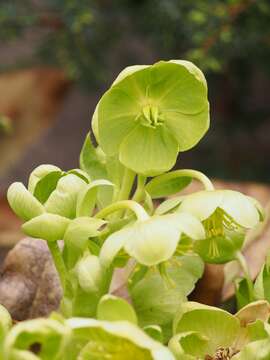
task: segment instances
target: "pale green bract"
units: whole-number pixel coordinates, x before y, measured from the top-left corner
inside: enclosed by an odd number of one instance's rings
[[[200,240],[204,239],[205,235],[203,227],[197,219],[191,215],[186,213],[181,213],[172,215],[156,216],[143,221],[139,220],[133,224],[113,234],[107,238],[101,250],[100,255],[101,263],[106,267],[110,266],[115,257],[123,247],[127,254],[135,259],[141,264],[148,266],[156,265],[165,261],[171,258],[175,252],[178,244],[181,239],[181,235],[184,234],[195,240]]]
[[[147,66],[132,66],[123,70],[107,92],[103,95],[96,108],[93,118],[92,128],[99,144],[107,155],[119,154],[119,159],[122,164],[138,173],[152,176],[166,171],[172,168],[176,160],[179,151],[185,151],[195,146],[209,128],[209,107],[207,97],[207,85],[203,74],[195,65],[186,61],[174,60],[167,62],[163,61]]]

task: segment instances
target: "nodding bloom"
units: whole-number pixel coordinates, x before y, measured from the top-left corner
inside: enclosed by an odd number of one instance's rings
[[[180,204],[177,211],[191,214],[201,221],[204,227],[206,236],[203,241],[194,243],[194,248],[202,257],[206,262],[221,263],[226,262],[233,259],[236,252],[242,247],[246,231],[257,226],[263,216],[263,211],[259,203],[255,200],[236,191],[228,190],[212,190],[196,192],[180,199]]]
[[[122,249],[139,263],[146,266],[152,266],[157,265],[171,258],[175,252],[178,244],[181,240],[182,236],[187,236],[194,240],[198,240],[204,239],[205,235],[204,229],[200,221],[190,214],[183,213],[156,216],[143,220],[139,220],[123,229],[112,234],[106,239],[101,249],[100,255],[101,263],[105,266],[110,266],[113,260]]]
[[[169,61],[161,61],[151,65],[130,66],[122,71],[107,92],[103,95],[96,108],[92,122],[92,127],[97,141],[105,153],[110,156],[118,154],[120,162],[128,168],[138,173],[151,176],[171,169],[175,163],[178,153],[189,149],[196,145],[208,129],[209,125],[209,106],[207,96],[207,85],[203,73],[191,62],[179,60],[171,60]]]

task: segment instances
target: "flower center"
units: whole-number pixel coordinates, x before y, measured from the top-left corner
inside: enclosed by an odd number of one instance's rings
[[[158,107],[154,105],[148,104],[149,105],[145,105],[142,109],[142,113],[139,116],[140,121],[142,125],[155,128],[163,124],[163,120]]]
[[[205,356],[205,360],[230,360],[233,356],[239,352],[239,351],[231,347],[225,348],[220,347],[220,348],[217,349],[215,354],[213,357],[209,355],[207,355]]]
[[[233,219],[226,213],[221,208],[217,208],[213,214],[210,217],[203,221],[204,229],[205,227],[206,237],[210,239],[209,251],[209,255],[213,258],[219,256],[219,251],[217,241],[219,236],[225,236],[225,230],[234,231],[238,229],[239,227]]]

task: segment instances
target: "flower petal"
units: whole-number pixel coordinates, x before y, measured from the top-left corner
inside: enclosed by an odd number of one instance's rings
[[[55,241],[63,239],[66,230],[70,222],[70,220],[64,217],[58,215],[45,213],[32,219],[27,222],[23,224],[22,228],[25,233],[29,236],[42,239],[49,241]]]
[[[15,213],[20,218],[25,221],[29,220],[45,212],[45,210],[41,203],[28,191],[22,183],[16,182],[9,187],[7,194],[7,198],[10,206]]]
[[[180,230],[175,226],[170,226],[170,223],[164,219],[156,217],[142,222],[135,223],[130,229],[130,235],[124,246],[126,251],[130,256],[135,258],[139,263],[148,266],[156,265],[169,259],[174,254],[180,237]]]
[[[223,198],[221,204],[218,206],[221,208],[230,216],[241,226],[248,228],[252,228],[256,226],[259,222],[260,218],[259,213],[255,205],[251,202],[249,198],[242,194],[238,192],[230,190],[223,190]]]
[[[219,207],[222,201],[222,190],[217,190],[215,191],[200,191],[187,196],[183,200],[182,204],[178,208],[180,212],[186,212],[191,214],[198,218],[201,222],[206,219],[213,214],[215,210]]]
[[[139,124],[125,139],[121,144],[119,158],[121,163],[122,163],[127,167],[138,173],[150,176],[156,175],[171,169],[174,165],[176,161],[178,153],[178,146],[177,142],[172,134],[162,126],[155,128],[143,126]]]
[[[201,112],[194,114],[183,114],[178,111],[173,110],[169,109],[163,111],[164,116],[166,119],[166,125],[168,129],[172,132],[177,140],[179,145],[179,151],[185,151],[190,149],[196,145],[208,130],[210,121],[209,112],[209,104],[207,104]]]
[[[37,184],[41,179],[47,175],[52,172],[61,172],[61,169],[58,167],[53,165],[47,164],[43,164],[34,169],[30,175],[28,185],[28,190],[33,194],[35,190],[35,188]]]

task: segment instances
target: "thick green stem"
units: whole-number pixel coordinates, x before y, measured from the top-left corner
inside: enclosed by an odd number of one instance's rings
[[[133,197],[132,200],[139,202],[143,200],[144,194],[144,188],[147,177],[146,177],[142,175],[138,175],[137,184],[137,188]]]
[[[64,293],[66,283],[67,273],[66,267],[63,260],[62,254],[60,250],[57,242],[50,242],[48,241],[47,243],[54,261],[55,266],[59,275],[60,280],[63,291]]]
[[[110,214],[116,211],[118,211],[122,209],[126,209],[130,210],[134,212],[138,220],[146,220],[150,217],[149,216],[145,210],[141,205],[136,202],[132,200],[124,200],[112,204],[108,206],[100,211],[94,216],[97,218],[104,218],[106,217]]]
[[[136,174],[131,170],[127,168],[125,170],[123,179],[122,184],[120,190],[118,194],[117,200],[119,201],[128,199],[133,185]]]
[[[190,169],[180,169],[182,170],[178,170],[167,173],[159,176],[153,179],[151,182],[152,183],[158,184],[160,182],[164,183],[163,182],[180,177],[188,177],[200,181],[203,185],[206,191],[207,190],[214,190],[214,187],[212,183],[208,177],[202,173],[198,171]]]
[[[248,267],[246,260],[243,254],[239,251],[236,255],[236,258],[242,270],[247,281],[248,289],[249,293],[250,301],[252,301],[254,297],[253,294],[253,284]]]

